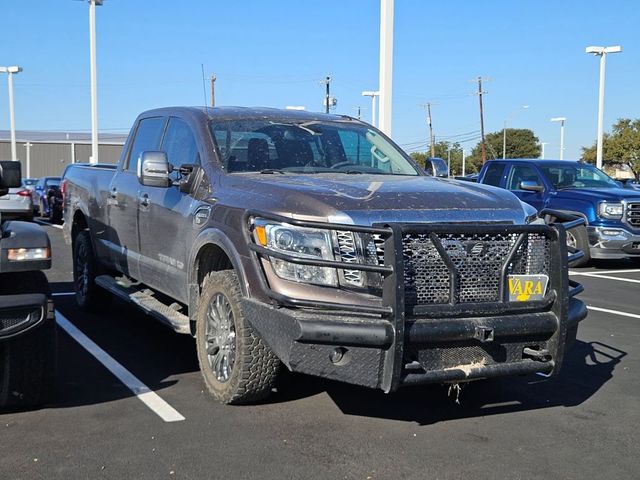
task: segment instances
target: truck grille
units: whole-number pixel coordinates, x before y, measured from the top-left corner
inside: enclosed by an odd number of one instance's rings
[[[509,262],[509,256],[521,234],[515,233],[485,234],[460,234],[442,233],[440,234],[406,234],[403,239],[403,245],[405,292],[405,302],[407,306],[453,303],[499,302],[504,301],[500,297],[503,265],[508,261],[507,274],[548,274],[550,257],[550,241],[541,233],[525,233],[523,242],[519,246]],[[451,283],[452,271],[457,281],[457,287],[453,292]]]
[[[632,226],[636,227],[640,227],[640,202],[632,202],[627,204],[626,215],[626,219],[628,223]]]

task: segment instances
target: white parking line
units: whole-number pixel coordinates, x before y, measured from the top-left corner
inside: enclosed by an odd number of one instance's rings
[[[636,318],[640,319],[640,315],[626,312],[598,307],[592,306],[587,306],[588,309],[591,310],[600,312],[613,314],[632,318]]]
[[[570,270],[568,275],[590,275],[597,274],[595,275],[610,274],[634,273],[640,272],[640,269],[617,269],[619,270],[597,271],[593,271],[585,272]]]
[[[583,273],[582,276],[587,276],[587,277],[603,279],[607,279],[625,282],[632,283],[640,283],[640,280],[634,279],[621,278],[612,276],[593,273]]]
[[[50,226],[54,228],[60,229],[64,229],[62,225],[54,224],[38,219],[34,219],[34,222],[44,226]]]
[[[92,355],[126,386],[149,408],[166,422],[174,422],[186,420],[183,416],[118,362],[83,333],[64,316],[60,312],[56,310],[56,320],[59,326],[86,350]]]

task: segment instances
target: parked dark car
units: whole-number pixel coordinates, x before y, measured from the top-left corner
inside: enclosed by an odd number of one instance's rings
[[[640,259],[640,191],[622,188],[616,181],[594,166],[583,162],[529,159],[508,159],[490,161],[485,164],[480,173],[479,182],[504,188],[511,191],[522,200],[539,210],[552,209],[585,218],[586,226],[567,233],[567,240],[570,245],[584,251],[585,255],[578,264],[586,264],[590,258],[603,259],[636,258]]]
[[[616,179],[616,181],[621,183],[623,188],[627,189],[636,190],[640,190],[640,183],[634,178],[627,178],[623,179]]]
[[[42,218],[46,218],[53,222],[59,222],[62,218],[62,211],[63,207],[62,200],[62,192],[60,191],[61,177],[44,177],[39,179],[32,191],[32,198],[35,212]]]
[[[49,238],[41,226],[21,221],[7,221],[0,224],[0,408],[9,407],[13,408],[39,405],[47,401],[52,389],[56,363],[56,325],[52,298],[47,278],[41,270],[51,268],[51,250]],[[20,188],[20,163],[13,161],[0,161],[0,197],[5,196],[11,188]]]
[[[65,172],[65,238],[72,246],[76,301],[84,309],[103,309],[112,296],[132,303],[177,332],[193,335],[204,383],[211,396],[224,403],[253,402],[270,394],[280,367],[390,392],[403,386],[539,373],[556,375],[587,308],[577,297],[581,287],[568,277],[565,231],[583,224],[582,218],[547,226],[536,210],[506,190],[427,176],[395,143],[376,128],[350,117],[271,109],[174,107],[145,112],[137,118],[117,165],[72,164]]]

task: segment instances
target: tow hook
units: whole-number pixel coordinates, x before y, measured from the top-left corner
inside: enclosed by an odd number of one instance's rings
[[[544,362],[551,360],[551,356],[548,350],[536,348],[537,347],[525,347],[523,350],[523,357],[528,357],[534,360]]]

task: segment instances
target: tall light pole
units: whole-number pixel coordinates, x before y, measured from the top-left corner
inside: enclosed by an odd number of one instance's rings
[[[465,161],[466,163],[465,151],[466,150],[462,149],[462,175],[464,178],[465,174],[465,166],[466,168]]]
[[[393,69],[393,36],[394,14],[394,0],[381,0],[380,17],[380,48],[379,85],[380,107],[378,128],[391,137],[392,129],[392,91]]]
[[[566,117],[555,117],[550,119],[551,122],[559,122],[560,124],[560,160],[564,160],[564,126],[566,119]]]
[[[604,104],[605,82],[605,73],[606,55],[610,53],[618,53],[622,52],[622,46],[616,46],[605,47],[595,46],[590,46],[586,48],[586,52],[600,57],[599,92],[598,114],[597,137],[597,153],[596,166],[600,169],[602,168],[603,154],[603,140]]]
[[[89,0],[89,6],[90,41],[90,65],[91,87],[91,112],[92,118],[91,122],[92,126],[92,155],[90,159],[90,163],[98,163],[98,129],[97,106],[97,82],[96,59],[96,36],[95,13],[95,7],[103,4],[103,0]]]
[[[371,123],[375,128],[376,124],[376,122],[377,108],[376,110],[377,102],[377,98],[380,94],[380,92],[378,91],[363,91],[361,96],[368,96],[372,98],[372,119]]]
[[[27,141],[24,146],[25,146],[26,152],[26,176],[27,178],[31,178],[30,157],[30,151],[33,144]]]
[[[0,67],[0,73],[7,73],[8,75],[9,111],[10,109],[10,125],[11,147],[12,160],[16,161],[17,159],[16,136],[15,129],[14,104],[13,85],[13,75],[22,71],[22,68],[18,66],[11,66],[7,67]]]
[[[505,159],[506,157],[506,136],[507,122],[510,118],[517,110],[518,109],[514,109],[513,111],[508,114],[504,122],[503,135],[503,157],[501,158]],[[530,105],[524,105],[520,108],[524,109],[528,109]]]
[[[542,142],[540,143],[541,147],[541,159],[545,159],[545,146],[549,143],[547,142]]]

